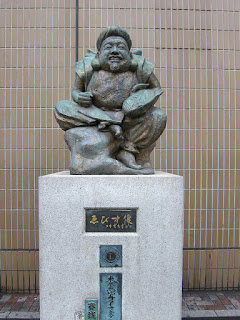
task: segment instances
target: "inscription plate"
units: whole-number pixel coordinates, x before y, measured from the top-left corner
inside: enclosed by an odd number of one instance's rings
[[[86,319],[91,320],[98,320],[98,301],[97,299],[93,299],[91,300],[87,300],[85,301],[86,305]]]
[[[122,245],[100,245],[100,267],[122,267]]]
[[[86,232],[136,232],[136,208],[119,208],[121,209],[113,208],[96,208],[92,209],[89,208],[85,209],[86,215]]]
[[[122,273],[100,273],[100,320],[121,320],[122,318]]]

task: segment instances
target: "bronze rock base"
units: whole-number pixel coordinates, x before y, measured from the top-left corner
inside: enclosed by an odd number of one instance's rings
[[[65,140],[71,153],[70,168],[70,173],[74,175],[126,175],[144,175],[153,174],[154,172],[150,165],[150,161],[145,161],[146,165],[139,159],[139,164],[143,165],[142,169],[133,169],[127,166],[120,161],[116,160],[116,158],[120,150],[120,142],[116,140],[110,132],[100,132],[96,126],[91,126],[87,127],[77,127],[67,130],[65,134]],[[149,159],[149,154],[146,155]]]

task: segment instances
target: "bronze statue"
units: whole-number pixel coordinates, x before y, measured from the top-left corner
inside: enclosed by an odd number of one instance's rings
[[[55,117],[61,128],[66,131],[65,140],[71,152],[70,174],[154,174],[150,161],[150,154],[154,147],[156,141],[165,129],[167,117],[161,109],[154,107],[154,104],[163,92],[157,79],[153,72],[154,65],[143,57],[141,49],[130,51],[132,43],[129,35],[124,29],[118,26],[112,25],[101,32],[97,41],[97,53],[91,50],[86,55],[83,60],[75,63],[76,78],[72,93],[73,102],[65,100],[59,102],[55,108]]]

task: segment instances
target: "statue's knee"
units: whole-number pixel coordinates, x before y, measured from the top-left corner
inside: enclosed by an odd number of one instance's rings
[[[167,116],[165,112],[161,110],[161,120],[164,125],[165,126],[166,126],[167,118]]]
[[[68,101],[66,100],[62,100],[58,102],[55,107],[55,112],[60,114],[64,114],[65,109],[67,104],[68,104]]]
[[[152,111],[153,116],[157,121],[161,122],[161,123],[166,125],[167,120],[167,116],[164,111],[159,108],[154,107]]]

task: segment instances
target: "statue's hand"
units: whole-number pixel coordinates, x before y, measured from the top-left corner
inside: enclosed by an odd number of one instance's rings
[[[131,91],[131,94],[138,92],[137,91],[145,89],[149,87],[149,86],[148,82],[147,84],[140,83],[140,84],[135,85]]]
[[[89,107],[92,102],[92,98],[93,96],[91,92],[80,92],[78,95],[78,102],[81,106],[85,107]]]

